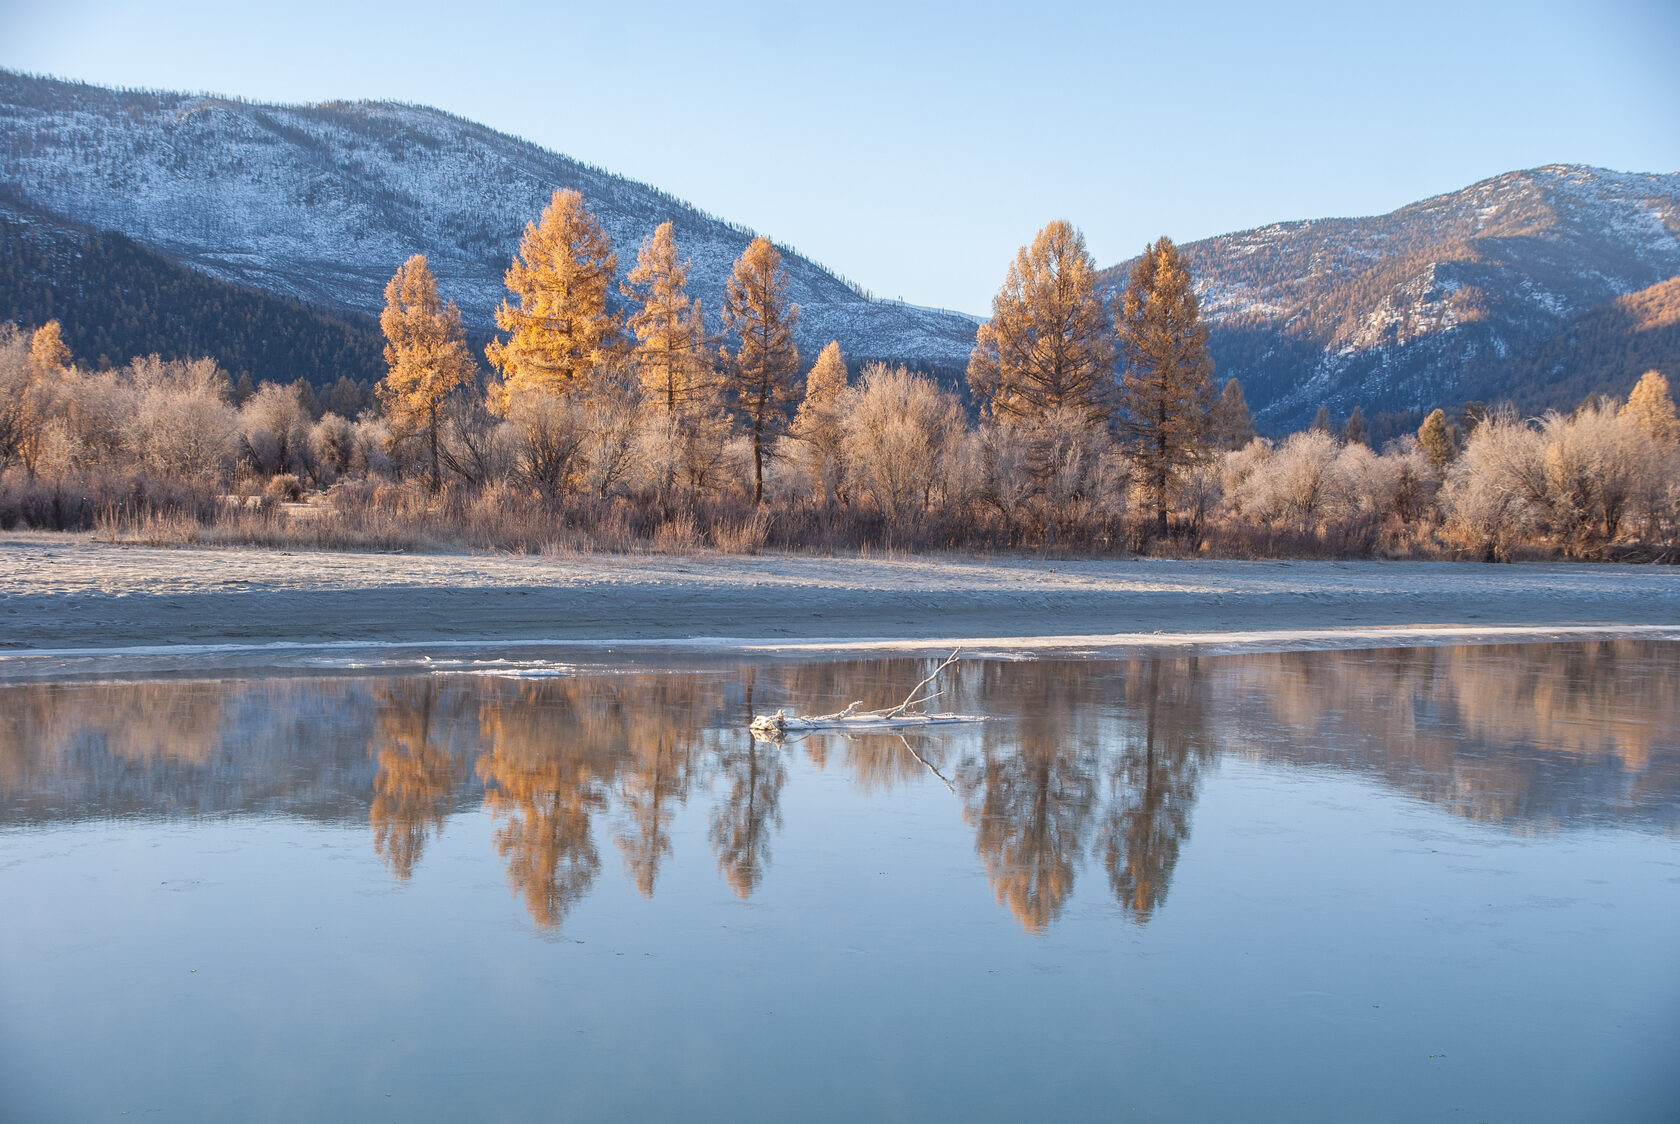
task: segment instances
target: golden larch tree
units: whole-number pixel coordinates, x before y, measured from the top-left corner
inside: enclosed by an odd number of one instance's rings
[[[655,409],[674,417],[706,392],[710,366],[704,353],[705,343],[704,321],[700,302],[687,296],[688,261],[678,258],[672,221],[665,221],[641,245],[636,263],[621,287],[622,294],[640,306],[630,317],[628,326],[635,338],[631,353],[643,390],[643,401]]]
[[[1655,369],[1644,374],[1630,393],[1621,412],[1654,440],[1671,444],[1680,438],[1680,420],[1677,416],[1675,404],[1670,396],[1668,379]]]
[[[726,328],[738,341],[738,347],[725,353],[725,378],[732,411],[750,433],[754,462],[754,504],[762,502],[764,460],[767,447],[787,426],[787,408],[793,397],[800,359],[793,335],[800,309],[788,300],[789,280],[778,251],[766,237],[755,237],[737,261],[726,286],[723,319]]]
[[[429,485],[434,492],[440,488],[439,428],[441,407],[452,391],[471,381],[477,368],[464,337],[460,314],[453,302],[443,302],[425,256],[415,254],[399,268],[385,287],[386,306],[379,319],[386,339],[384,355],[389,371],[376,390],[394,430],[402,433],[425,436],[429,452]]]
[[[1096,268],[1079,230],[1059,219],[1039,230],[1030,247],[1021,247],[993,304],[991,319],[980,327],[968,366],[968,379],[976,400],[994,417],[1036,418],[1069,406],[1086,414],[1093,423],[1106,418],[1111,408],[1113,349],[1107,304],[1096,288]]]
[[[49,320],[31,334],[20,378],[4,379],[7,401],[0,403],[0,434],[7,448],[0,448],[0,454],[15,453],[30,478],[34,477],[50,415],[65,388],[65,380],[72,375],[70,351],[63,341],[58,320]]]
[[[71,359],[70,350],[63,340],[60,322],[55,319],[46,322],[31,335],[29,363],[37,377],[42,379],[56,377],[69,366]]]
[[[792,434],[808,445],[817,501],[832,502],[844,495],[844,457],[842,397],[848,388],[848,374],[846,362],[838,341],[830,341],[819,354],[814,366],[807,374],[805,394],[794,419]]]
[[[1132,271],[1115,319],[1115,334],[1121,361],[1119,388],[1120,424],[1129,445],[1135,469],[1153,507],[1157,534],[1166,534],[1172,490],[1180,474],[1207,451],[1213,365],[1207,347],[1207,329],[1201,318],[1190,275],[1171,239],[1163,237],[1145,250]]]
[[[518,305],[505,301],[496,312],[497,327],[509,337],[491,342],[485,353],[504,381],[497,403],[504,411],[511,398],[526,390],[541,390],[562,396],[584,385],[620,344],[621,328],[619,317],[607,309],[607,296],[618,264],[607,235],[588,210],[578,190],[557,190],[536,223],[528,224],[504,282]]]

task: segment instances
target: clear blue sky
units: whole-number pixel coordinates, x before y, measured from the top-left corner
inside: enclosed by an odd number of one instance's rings
[[[670,191],[706,209],[773,235],[885,296],[985,313],[1014,251],[1046,221],[1063,216],[1082,228],[1099,263],[1122,260],[1162,233],[1183,241],[1283,219],[1376,213],[1501,172],[1558,161],[1637,171],[1680,172],[1680,4],[1673,0],[1491,3],[1427,0],[1406,4],[1212,2],[1195,5],[1019,2],[1011,5],[692,3],[525,4],[293,2],[277,4],[0,0],[0,66],[105,84],[210,91],[279,102],[379,97],[431,104]]]

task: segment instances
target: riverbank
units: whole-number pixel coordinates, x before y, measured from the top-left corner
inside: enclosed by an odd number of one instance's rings
[[[0,534],[0,653],[204,646],[399,644],[461,646],[554,641],[570,645],[791,646],[838,649],[987,641],[1017,650],[1173,642],[1296,645],[1356,638],[1495,638],[1560,627],[1680,626],[1680,569],[1606,565],[1156,560],[1088,561],[922,557],[895,559],[790,555],[586,555],[572,556],[362,554],[227,548],[154,548],[97,543],[90,535]]]

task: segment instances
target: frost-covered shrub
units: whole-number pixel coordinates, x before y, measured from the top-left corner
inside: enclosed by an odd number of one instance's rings
[[[1510,410],[1488,417],[1472,433],[1461,457],[1451,466],[1441,490],[1441,503],[1449,536],[1477,556],[1491,561],[1505,556],[1513,543],[1544,525],[1546,501],[1545,440],[1537,429],[1517,419]]]
[[[240,408],[238,423],[243,455],[252,468],[262,475],[269,476],[284,472],[307,473],[310,466],[309,432],[312,421],[291,388],[265,382]]]
[[[210,359],[169,363],[152,358],[135,362],[132,367],[138,402],[126,431],[139,462],[160,473],[204,480],[220,479],[232,461],[239,419],[228,399],[228,380]]]
[[[1243,449],[1228,455],[1224,474],[1233,508],[1244,517],[1267,523],[1290,522],[1303,528],[1340,513],[1347,505],[1348,498],[1338,466],[1340,449],[1334,437],[1316,430],[1294,434],[1276,448],[1259,438]]]
[[[50,425],[55,431],[55,455],[51,459],[61,461],[57,468],[109,466],[121,465],[129,452],[126,430],[135,414],[138,395],[133,382],[116,371],[91,372],[70,370],[57,384]]]
[[[393,438],[387,425],[382,419],[363,416],[353,425],[353,441],[352,474],[360,476],[385,477],[392,475],[393,471],[390,454]]]
[[[616,367],[598,373],[579,403],[584,421],[585,440],[581,449],[584,488],[591,495],[604,499],[619,490],[630,475],[634,462],[640,401],[640,381],[630,367]]]
[[[1588,545],[1614,540],[1621,529],[1622,520],[1642,483],[1652,475],[1659,460],[1654,442],[1633,417],[1620,411],[1613,402],[1603,401],[1590,403],[1569,417],[1552,411],[1540,424],[1544,442],[1545,501],[1552,531],[1563,542]]]
[[[319,475],[323,483],[330,483],[351,473],[354,468],[356,457],[355,427],[353,423],[337,414],[328,412],[310,430],[309,441]]]
[[[589,417],[573,397],[557,395],[541,389],[531,389],[514,396],[508,407],[508,419],[514,435],[513,448],[519,475],[529,485],[553,497],[563,496],[574,487],[588,439]]]
[[[944,499],[948,456],[959,447],[964,427],[959,403],[930,379],[904,369],[874,362],[866,367],[858,383],[845,391],[840,405],[850,481],[858,496],[872,505],[894,526],[925,512],[934,501]]]
[[[1063,537],[1079,524],[1097,525],[1114,522],[1125,513],[1131,480],[1129,462],[1115,445],[1105,426],[1094,422],[1085,411],[1069,406],[1026,417],[993,419],[982,426],[976,436],[970,462],[977,466],[978,494],[1003,517],[1007,525],[1039,532],[1055,531]]]

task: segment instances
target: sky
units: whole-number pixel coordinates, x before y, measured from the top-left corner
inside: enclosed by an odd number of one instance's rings
[[[753,2],[537,4],[291,2],[279,4],[81,0],[0,0],[0,67],[108,85],[208,92],[288,103],[367,98],[431,104],[668,192],[787,244],[882,296],[985,314],[1013,255],[1046,222],[1063,217],[1082,229],[1099,265],[1113,265],[1163,233],[1181,242],[1282,220],[1379,213],[1507,171],[1561,161],[1645,172],[1680,172],[1680,4],[1672,0],[1361,3],[916,3],[778,4]]]

